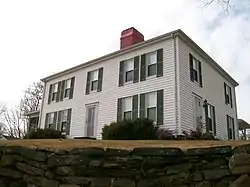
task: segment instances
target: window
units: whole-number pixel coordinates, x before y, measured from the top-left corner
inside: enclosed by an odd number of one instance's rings
[[[97,90],[98,84],[98,70],[94,70],[96,71],[92,71],[91,74],[91,91]]]
[[[231,87],[229,86],[225,83],[224,82],[224,86],[225,98],[225,104],[228,105],[228,104],[231,105],[232,108],[232,94]]]
[[[70,97],[71,83],[71,79],[69,79],[65,81],[65,86],[64,84],[65,88],[64,93],[64,98],[69,98]]]
[[[128,120],[132,119],[132,97],[126,97],[128,98],[124,98],[123,101],[123,119]]]
[[[54,122],[54,112],[52,113],[48,113],[47,116],[48,114],[47,118],[48,122],[47,120],[47,128],[53,128]]]
[[[63,133],[61,134],[66,134],[68,122],[68,110],[62,110],[64,111],[60,111],[60,115],[59,115],[61,119],[57,119],[59,120],[59,125],[58,129]]]
[[[199,78],[198,73],[199,72],[198,63],[199,63],[197,59],[193,58],[193,62],[192,60],[193,65],[193,69],[192,70],[194,81],[199,82]]]
[[[155,123],[157,119],[157,111],[156,107],[157,105],[157,101],[156,92],[153,92],[146,94],[146,117],[154,121]]]
[[[203,87],[202,82],[202,75],[201,62],[190,54],[189,53],[190,61],[190,75],[191,81],[193,81],[194,83],[194,81],[198,83],[200,87]]]
[[[215,135],[216,133],[216,124],[215,111],[215,107],[209,104],[208,105],[208,122],[209,130],[213,132]]]
[[[229,140],[233,139],[234,141],[235,137],[235,133],[234,122],[234,118],[233,118],[228,115],[227,116],[227,124],[228,134],[228,138]]]
[[[133,77],[134,63],[134,59],[130,59],[128,60],[127,60],[124,62],[125,64],[124,63],[125,67],[125,82],[128,82],[133,81]]]
[[[58,92],[58,83],[54,84],[52,86],[52,101],[56,101],[57,96]]]
[[[156,74],[156,67],[157,59],[157,55],[156,51],[151,53],[146,54],[146,58],[147,70],[147,76],[157,75]]]

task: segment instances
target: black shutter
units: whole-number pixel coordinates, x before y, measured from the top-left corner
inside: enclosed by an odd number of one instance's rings
[[[213,119],[214,117],[213,121],[214,133],[215,136],[217,133],[216,130],[217,132],[216,127],[216,119],[215,112],[215,108],[216,107],[212,106],[213,110]]]
[[[59,111],[58,114],[57,127],[55,128],[59,131],[61,131],[61,124],[62,112],[64,111]]]
[[[138,118],[138,95],[134,95],[133,97],[132,104],[132,119],[135,120]]]
[[[229,116],[227,114],[226,116],[227,120],[226,118],[227,122],[227,128],[228,136],[228,140],[230,140],[230,135],[231,137],[229,127]]]
[[[232,91],[230,86],[229,88],[229,94],[230,100],[231,108],[233,108],[232,97]]]
[[[123,117],[122,104],[123,99],[122,98],[118,98],[117,103],[117,122],[118,122],[122,121]]]
[[[137,57],[134,57],[134,70],[133,74],[134,72],[134,77],[132,78],[134,78],[133,82],[135,83],[139,81],[139,56],[135,56]]]
[[[193,58],[192,54],[189,53],[189,57],[190,71],[190,77],[191,81],[195,82],[194,81],[193,68]]]
[[[141,69],[140,74],[140,81],[145,81],[146,79],[146,54],[142,54],[144,55],[141,55],[141,66],[140,71]]]
[[[145,118],[145,94],[140,94],[140,117],[141,119]]]
[[[52,103],[51,102],[52,96],[52,86],[54,85],[50,84],[49,91],[48,100],[48,104]]]
[[[71,117],[72,113],[72,109],[68,109],[67,122],[66,131],[66,135],[69,135],[70,133]]]
[[[87,75],[86,88],[85,95],[88,95],[90,91],[90,84],[91,72],[88,72]]]
[[[69,99],[72,99],[73,97],[74,91],[75,77],[72,77],[71,79],[70,92]]]
[[[56,129],[57,116],[57,112],[54,112],[53,126],[53,129]]]
[[[157,77],[159,77],[163,76],[163,49],[159,49],[158,51],[157,49]]]
[[[199,81],[200,87],[203,87],[202,74],[201,62],[199,61],[198,61],[199,75],[199,79],[200,83]]]
[[[124,85],[124,61],[122,61],[120,62],[119,75],[119,81],[118,85],[119,87]]]
[[[45,119],[45,123],[44,127],[45,129],[48,128],[48,122],[50,114],[48,113],[47,112]]]
[[[61,88],[60,97],[60,101],[63,101],[65,92],[64,87],[65,89],[65,80],[63,80],[61,84]]]
[[[228,104],[227,99],[226,88],[227,86],[225,82],[224,83],[224,94],[225,100],[225,104]]]
[[[99,67],[98,77],[98,81],[97,92],[98,92],[102,91],[102,87],[103,77],[103,67],[101,67],[100,69]]]
[[[163,91],[164,90],[158,90],[157,93],[157,125],[163,125],[163,118],[164,116],[163,117],[164,109],[164,103],[163,96],[164,98]]]
[[[58,88],[56,98],[56,102],[59,102],[60,98],[61,86],[61,82],[58,82]]]

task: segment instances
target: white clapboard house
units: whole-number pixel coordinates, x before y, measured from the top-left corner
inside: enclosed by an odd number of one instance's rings
[[[44,91],[44,95],[39,117],[39,126],[42,128],[52,128],[60,130],[64,133],[73,138],[80,137],[94,137],[100,140],[103,126],[112,122],[125,119],[148,118],[153,120],[162,128],[173,130],[181,134],[185,130],[195,129],[200,124],[205,124],[206,130],[212,131],[218,137],[224,139],[238,139],[238,132],[237,111],[235,95],[235,87],[239,85],[235,80],[190,38],[182,30],[176,30],[171,32],[148,40],[144,40],[144,36],[134,28],[125,29],[121,34],[120,43],[120,49],[114,52],[63,71],[41,79],[45,83]]]

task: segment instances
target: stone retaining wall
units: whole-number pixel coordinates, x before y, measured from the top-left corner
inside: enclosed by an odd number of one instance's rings
[[[178,148],[136,148],[132,151],[112,149],[94,148],[83,148],[67,150],[29,149],[29,148],[13,146],[0,147],[0,153],[1,157],[0,166],[0,187],[230,187],[250,187],[250,145],[244,145],[233,149],[229,146],[224,147],[191,149],[184,151]]]

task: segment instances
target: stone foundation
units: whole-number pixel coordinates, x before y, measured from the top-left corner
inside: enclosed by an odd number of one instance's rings
[[[1,157],[0,166],[0,187],[230,187],[250,187],[250,145],[244,145],[233,149],[229,146],[206,148],[189,149],[184,151],[178,148],[136,148],[131,151],[114,149],[92,148],[76,148],[69,150],[34,149],[16,146],[0,146],[0,153]]]

